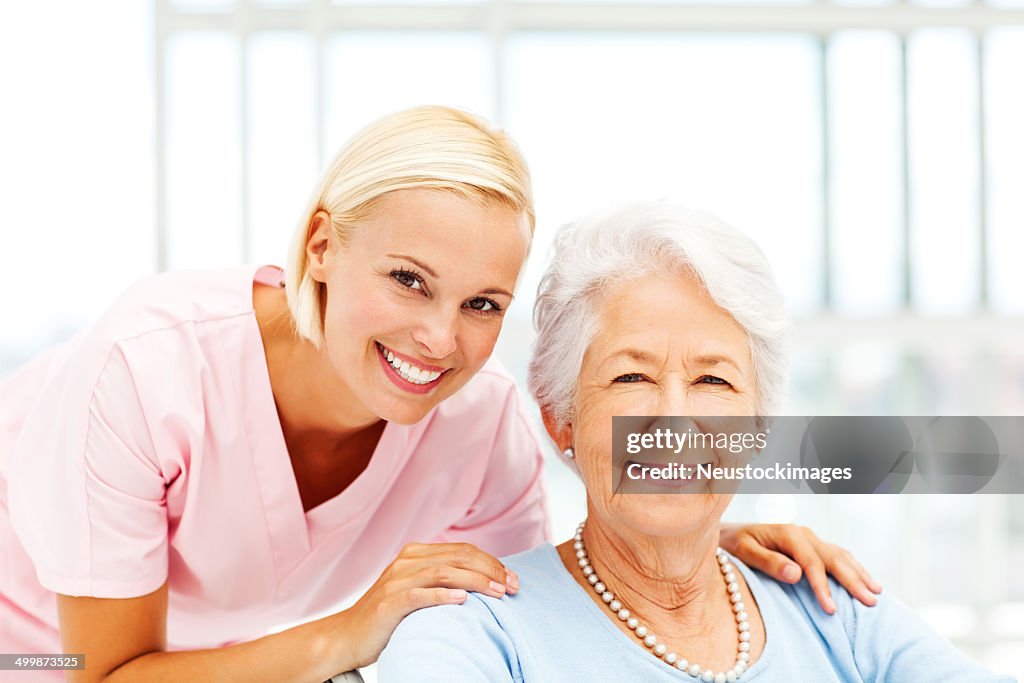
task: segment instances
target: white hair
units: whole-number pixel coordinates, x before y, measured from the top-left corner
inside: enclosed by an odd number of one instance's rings
[[[718,307],[729,313],[747,333],[755,377],[759,415],[773,415],[781,405],[787,374],[787,342],[790,323],[783,298],[764,255],[750,238],[710,214],[687,210],[665,202],[645,201],[623,204],[562,227],[555,236],[550,263],[541,280],[534,309],[534,321],[537,332],[528,374],[528,387],[540,406],[549,410],[560,427],[573,420],[578,380],[583,358],[597,331],[599,307],[605,288],[652,274],[668,272],[692,272]]]

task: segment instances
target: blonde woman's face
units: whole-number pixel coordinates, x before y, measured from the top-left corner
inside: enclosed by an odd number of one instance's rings
[[[368,219],[350,231],[342,247],[331,234],[323,255],[327,294],[324,315],[324,348],[344,385],[365,408],[383,419],[409,425],[423,418],[433,407],[465,385],[490,357],[529,248],[530,232],[526,218],[495,202],[481,203],[441,190],[412,189],[389,192],[379,199]]]

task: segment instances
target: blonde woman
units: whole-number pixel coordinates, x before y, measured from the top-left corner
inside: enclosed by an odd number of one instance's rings
[[[468,590],[496,597],[518,590],[518,578],[494,557],[521,551],[547,540],[541,451],[510,376],[489,360],[530,244],[535,219],[526,165],[511,140],[472,115],[442,107],[421,107],[385,117],[355,136],[330,165],[298,226],[286,272],[270,267],[160,275],[132,286],[94,326],[30,363],[0,386],[0,547],[6,560],[0,578],[0,652],[85,653],[86,669],[69,673],[74,681],[225,680],[316,681],[375,661],[401,619],[421,607],[464,602]],[[870,602],[867,576],[809,533],[788,527],[729,529],[723,545],[771,573],[799,578],[797,566],[770,548],[791,554],[825,591],[824,566]],[[271,635],[272,626],[321,616],[363,590],[353,607]]]

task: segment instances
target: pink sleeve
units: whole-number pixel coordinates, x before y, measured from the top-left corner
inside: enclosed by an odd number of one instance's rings
[[[519,393],[513,385],[508,394],[500,416],[481,490],[465,516],[437,538],[437,542],[469,542],[498,557],[525,551],[550,539],[549,521],[543,479],[544,458],[541,446],[525,412]]]
[[[115,345],[103,359],[85,352],[73,355],[66,367],[45,386],[42,399],[25,422],[15,450],[9,487],[10,521],[34,565],[41,585],[60,594],[113,598],[134,597],[154,591],[166,580],[168,563],[165,480],[156,459],[139,395],[122,351]]]

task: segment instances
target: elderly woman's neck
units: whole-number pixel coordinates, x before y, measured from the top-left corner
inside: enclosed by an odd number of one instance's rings
[[[709,607],[718,608],[725,591],[715,554],[719,537],[719,522],[699,527],[689,534],[672,537],[633,535],[624,538],[592,516],[584,532],[585,546],[592,564],[601,579],[632,612],[657,625],[666,636],[682,636],[695,635],[707,629]]]

